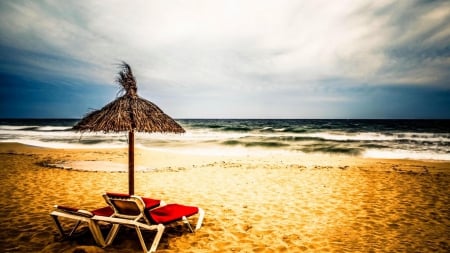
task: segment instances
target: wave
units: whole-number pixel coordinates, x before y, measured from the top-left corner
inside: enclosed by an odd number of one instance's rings
[[[70,131],[72,128],[73,127],[61,126],[42,126],[35,129],[38,131]]]
[[[285,143],[280,142],[266,141],[257,141],[249,142],[233,140],[230,140],[222,142],[222,144],[227,145],[235,146],[236,145],[241,145],[247,147],[266,147],[271,148],[286,147],[290,145]]]
[[[26,132],[32,134],[32,132],[50,132],[67,131],[71,131],[71,127],[65,126],[8,126],[2,125],[4,126],[0,126],[0,134],[4,133],[17,134],[19,133],[26,134]],[[19,132],[14,132],[16,131],[21,131]]]
[[[450,161],[450,153],[438,153],[426,151],[421,151],[401,150],[395,149],[387,150],[371,149],[363,151],[362,156],[368,158],[391,159],[400,159],[423,160],[431,160]]]
[[[296,141],[313,140],[335,141],[348,142],[381,141],[403,142],[407,141],[424,142],[433,142],[450,143],[450,135],[448,134],[423,133],[419,134],[413,133],[391,134],[369,133],[358,133],[354,134],[342,133],[329,133],[324,132],[320,133],[315,133],[303,134],[291,135],[279,136],[288,140]]]
[[[24,126],[8,125],[0,125],[0,130],[5,130],[9,131],[14,130],[34,130],[40,127],[38,126]]]
[[[264,128],[257,130],[260,132],[276,132],[274,133],[279,132],[291,132],[287,130],[289,129],[287,128],[280,128],[266,127],[262,127]]]
[[[174,149],[178,151],[187,150],[214,150],[218,155],[222,151],[239,154],[249,152],[253,154],[263,151],[278,152],[289,152],[339,154],[368,157],[385,158],[429,159],[450,160],[450,121],[404,121],[397,127],[396,121],[293,120],[181,120],[180,122],[186,130],[186,134],[135,133],[136,144],[145,147]],[[128,142],[126,133],[109,133],[93,132],[81,133],[70,130],[76,120],[48,120],[10,121],[0,120],[0,142],[18,142],[30,145],[58,148],[80,148],[125,147]],[[446,131],[442,129],[449,126]]]
[[[314,146],[309,146],[299,149],[299,151],[301,151],[305,153],[316,153],[337,154],[341,154],[357,156],[362,154],[364,150],[364,149],[359,148],[355,147],[342,147],[330,145],[312,145]]]
[[[202,125],[204,124],[194,124],[190,125],[190,127],[197,128],[202,128],[217,129],[223,128],[223,126],[222,125],[212,124]]]
[[[295,128],[291,129],[286,129],[285,132],[300,133],[307,133],[308,131],[307,129],[301,128]]]
[[[248,127],[224,127],[220,128],[221,130],[226,131],[232,131],[243,132],[247,132],[252,130],[252,128]]]

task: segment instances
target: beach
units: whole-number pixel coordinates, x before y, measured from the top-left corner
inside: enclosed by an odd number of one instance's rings
[[[361,158],[356,156],[341,155],[269,153],[262,155],[238,155],[228,156],[181,153],[137,148],[134,161],[139,169],[135,175],[135,191],[137,195],[161,199],[168,203],[177,203],[202,207],[206,213],[202,228],[192,234],[181,223],[166,229],[156,252],[450,252],[450,162]],[[97,149],[57,149],[36,147],[13,143],[0,143],[1,185],[0,196],[0,221],[2,225],[0,232],[0,252],[142,252],[137,237],[133,230],[122,229],[112,245],[103,249],[96,246],[89,232],[72,240],[61,240],[55,225],[49,215],[55,204],[72,206],[90,210],[106,205],[101,195],[106,192],[128,192],[127,157],[127,148]],[[153,233],[146,233],[146,241],[150,243]],[[192,224],[197,221],[193,215]]]

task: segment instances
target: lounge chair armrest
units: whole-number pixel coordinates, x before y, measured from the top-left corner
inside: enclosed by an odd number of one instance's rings
[[[90,218],[90,217],[94,216],[92,212],[86,210],[80,209],[75,208],[66,206],[58,205],[54,205],[55,211],[64,212],[69,214],[78,215]]]

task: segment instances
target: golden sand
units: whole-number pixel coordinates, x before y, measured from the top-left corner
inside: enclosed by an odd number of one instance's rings
[[[184,155],[158,151],[136,150],[136,165],[148,171],[136,173],[136,194],[161,199],[169,203],[180,203],[202,207],[207,212],[202,228],[195,233],[190,233],[180,224],[166,230],[156,252],[450,252],[450,162],[426,162],[403,160],[380,160],[341,156],[299,155],[270,155],[266,157],[224,157]],[[49,214],[54,204],[59,204],[92,209],[106,205],[101,196],[105,192],[128,192],[127,173],[105,172],[100,167],[122,164],[126,171],[127,149],[76,150],[48,149],[9,143],[0,143],[0,225],[0,252],[142,252],[137,237],[133,230],[122,229],[114,244],[104,249],[97,247],[88,232],[73,240],[60,241],[56,228]],[[148,243],[153,234],[147,232],[146,236]],[[76,171],[81,168],[94,171]]]

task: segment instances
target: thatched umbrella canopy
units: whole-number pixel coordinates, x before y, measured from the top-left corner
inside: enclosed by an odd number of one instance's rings
[[[160,108],[148,100],[141,98],[137,95],[137,85],[130,66],[126,63],[122,61],[121,68],[117,81],[121,86],[121,92],[124,94],[105,106],[101,109],[89,113],[72,128],[78,131],[83,131],[121,132],[128,131],[129,135],[129,193],[134,195],[134,131],[151,133],[155,132],[166,133],[184,133],[185,131],[182,127],[169,116],[163,112]]]

